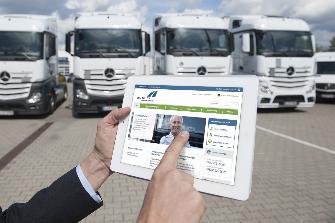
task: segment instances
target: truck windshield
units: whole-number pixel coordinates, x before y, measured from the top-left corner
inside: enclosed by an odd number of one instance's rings
[[[335,75],[335,62],[317,62],[317,74],[324,74],[331,75]]]
[[[229,43],[229,35],[226,30],[218,29],[189,29],[179,28],[177,29],[171,29],[167,30],[167,53],[171,55],[178,56],[227,56],[230,54]]]
[[[312,42],[311,37],[311,32],[295,31],[256,31],[257,50],[257,54],[270,57],[312,57],[314,53],[313,52]]]
[[[80,57],[87,58],[97,58],[101,57],[105,58],[118,57],[130,57],[134,58],[142,55],[142,39],[140,30],[130,29],[81,29],[76,31],[75,38],[75,55]]]
[[[6,31],[0,31],[0,61],[35,61],[43,58],[43,33],[30,32]]]

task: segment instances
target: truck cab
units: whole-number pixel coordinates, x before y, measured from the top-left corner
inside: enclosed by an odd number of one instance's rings
[[[146,55],[150,50],[150,39],[149,34],[143,31],[143,26],[137,18],[131,15],[120,14],[116,14],[105,12],[99,13],[88,13],[79,15],[75,19],[74,30],[66,34],[66,51],[74,56],[74,74],[75,78],[73,82],[73,116],[77,117],[81,114],[107,112],[122,105],[125,86],[128,78],[132,75],[144,75],[149,68],[146,62]]]
[[[160,14],[155,17],[154,24],[154,44],[155,48],[154,57],[154,74],[161,74],[184,75],[226,75],[231,74],[232,69],[231,52],[232,51],[231,36],[228,30],[229,21],[225,18],[216,17],[205,14],[180,13],[182,14]]]
[[[315,54],[316,66],[316,75],[317,73],[316,80],[316,94],[318,99],[335,99],[335,52],[320,52]]]
[[[66,91],[66,85],[59,87],[56,82],[57,68],[57,43],[56,38],[57,28],[56,19],[48,16],[32,15],[0,15],[0,115],[12,116],[13,115],[39,115],[53,112],[60,95]]]
[[[259,79],[258,108],[300,107],[312,107],[315,102],[315,74],[314,63],[315,41],[313,36],[307,23],[303,20],[283,17],[258,15],[252,16],[230,16],[230,30],[234,35],[234,42],[235,46],[232,54],[233,58],[233,74],[256,75]]]

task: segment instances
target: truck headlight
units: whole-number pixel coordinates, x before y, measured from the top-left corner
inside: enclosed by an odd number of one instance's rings
[[[307,93],[311,93],[312,92],[316,89],[316,84],[314,80],[311,85],[309,87],[307,91]]]
[[[81,89],[76,89],[76,98],[85,99],[83,100],[88,100],[89,98],[89,96]]]
[[[268,86],[263,86],[265,85],[261,86],[260,87],[261,92],[268,94],[271,94],[272,92]]]
[[[272,92],[266,82],[262,81],[260,81],[260,91],[263,93],[268,94],[272,94]]]
[[[34,92],[31,96],[31,97],[26,100],[26,102],[32,104],[36,103],[40,101],[42,97],[42,94],[39,92]]]
[[[270,77],[275,76],[275,68],[270,68],[269,71],[269,76],[272,76]]]

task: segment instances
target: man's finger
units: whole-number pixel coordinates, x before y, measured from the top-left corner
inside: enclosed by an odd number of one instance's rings
[[[130,111],[130,109],[129,107],[125,107],[125,108],[116,109],[112,111],[104,118],[104,122],[108,124],[115,125],[119,123],[119,119],[120,120],[124,118],[129,115]]]
[[[160,166],[163,166],[162,165],[166,167],[176,168],[177,162],[180,154],[185,145],[188,141],[189,137],[189,133],[186,131],[184,131],[176,136],[173,141],[169,146],[166,151],[160,163]]]
[[[183,172],[182,171],[183,176],[183,180],[193,185],[194,181],[194,177],[191,175],[187,173]]]

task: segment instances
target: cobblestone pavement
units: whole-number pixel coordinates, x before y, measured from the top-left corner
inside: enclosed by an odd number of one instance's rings
[[[43,120],[23,119],[13,119],[4,118],[0,119],[0,158],[4,156],[7,153],[14,147],[24,139],[27,137],[42,125],[43,125],[44,121]]]
[[[249,201],[244,202],[208,195],[204,195],[208,207],[202,222],[323,222],[335,222],[335,155],[259,130],[257,130],[252,191]],[[28,135],[45,122],[52,120],[54,124],[47,130],[0,172],[0,203],[3,208],[7,208],[11,203],[27,201],[38,190],[49,185],[52,181],[77,164],[91,150],[94,140],[96,125],[100,118],[92,117],[77,119],[72,119],[70,111],[67,107],[70,102],[65,102],[58,109],[55,114],[47,118],[39,120],[13,119],[14,120],[0,119],[0,130],[8,135],[0,145],[0,154],[14,146],[22,140],[24,135]],[[299,112],[263,112],[258,114],[258,126],[259,126],[325,147],[331,150],[335,150],[335,141],[330,127],[335,126],[333,115],[335,108],[335,104],[317,104],[314,108]],[[148,182],[114,173],[102,187],[100,191],[104,201],[103,207],[82,221],[89,223],[112,222],[134,222],[141,206],[145,191]],[[21,136],[17,136],[15,131],[20,132]]]

